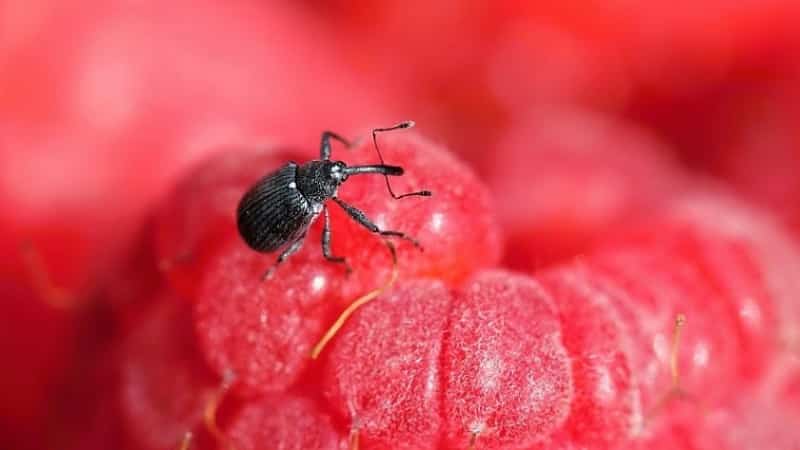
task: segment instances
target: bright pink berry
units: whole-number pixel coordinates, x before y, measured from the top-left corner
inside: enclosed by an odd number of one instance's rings
[[[344,449],[346,438],[336,428],[329,417],[310,399],[289,394],[268,395],[245,405],[229,419],[229,424],[224,427],[223,431],[230,447],[239,450],[337,450]]]
[[[293,384],[309,362],[308,352],[330,323],[338,301],[347,302],[383,284],[392,270],[390,252],[380,237],[370,232],[347,215],[335,204],[329,202],[332,218],[332,246],[334,255],[345,257],[355,270],[348,278],[342,266],[328,262],[323,258],[320,245],[322,221],[318,220],[310,228],[302,249],[277,268],[270,280],[262,280],[261,276],[274,263],[277,253],[261,254],[246,247],[239,236],[207,243],[212,249],[197,278],[196,321],[202,350],[211,365],[220,374],[233,370],[241,386],[252,392],[281,390]],[[425,248],[423,253],[406,241],[397,241],[401,277],[434,276],[455,284],[478,268],[496,263],[499,254],[498,237],[489,209],[488,195],[473,173],[443,149],[414,134],[399,131],[380,135],[379,139],[387,162],[405,167],[405,175],[391,179],[397,193],[428,188],[434,192],[433,197],[393,200],[380,176],[353,176],[340,189],[340,198],[363,210],[380,228],[402,231],[419,240]],[[371,140],[362,139],[350,150],[336,146],[332,158],[345,160],[349,165],[375,163],[376,156]],[[250,172],[253,168],[240,166],[242,171]]]
[[[749,274],[746,278],[755,279],[761,285],[760,292],[765,292],[768,298],[764,299],[757,295],[753,299],[743,296],[753,291],[735,287],[738,297],[733,301],[739,308],[738,313],[744,322],[752,322],[741,327],[749,333],[760,332],[770,334],[773,342],[796,349],[800,347],[800,305],[796,294],[800,289],[800,242],[767,213],[738,199],[725,191],[701,191],[672,204],[664,213],[665,219],[691,224],[712,234],[738,248],[739,253],[752,260],[757,272]],[[744,279],[734,281],[741,283],[748,280]]]
[[[451,305],[451,294],[440,281],[419,280],[406,282],[394,288],[390,294],[382,296],[355,313],[328,350],[323,389],[334,410],[346,420],[352,433],[358,433],[360,444],[366,449],[436,449],[443,421],[441,407],[442,387],[441,349],[447,325],[448,311]]]
[[[484,449],[524,448],[545,440],[564,423],[568,416],[573,395],[572,373],[568,353],[563,344],[560,321],[551,299],[538,283],[528,277],[496,271],[487,271],[478,274],[464,285],[455,299],[442,357],[442,375],[444,379],[444,404],[445,430],[444,443],[447,448],[466,448],[472,440]]]
[[[672,388],[671,357],[677,352],[681,389],[712,401],[730,396],[736,383],[750,379],[746,369],[750,359],[757,356],[742,354],[740,337],[736,332],[737,319],[722,297],[712,288],[692,257],[702,246],[696,247],[682,236],[661,231],[661,244],[650,246],[619,246],[593,256],[585,262],[591,278],[598,287],[600,295],[608,295],[624,322],[631,340],[631,367],[639,385],[644,413],[649,413]],[[687,318],[679,336],[675,324],[681,314]],[[731,380],[725,384],[718,380]]]
[[[556,305],[562,329],[562,340],[570,358],[574,393],[569,417],[554,440],[591,448],[606,448],[630,438],[642,416],[639,403],[635,374],[631,374],[630,349],[630,337],[614,306],[603,292],[594,287],[582,267],[578,265],[543,273],[538,278]],[[553,448],[553,443],[547,443],[542,448]]]
[[[501,250],[497,227],[492,214],[492,205],[487,191],[473,172],[444,148],[411,131],[394,131],[378,135],[378,143],[387,164],[400,165],[406,170],[404,176],[390,178],[394,192],[398,194],[426,189],[433,192],[433,197],[412,197],[394,201],[388,192],[381,176],[352,176],[339,190],[339,197],[362,210],[381,228],[401,231],[418,240],[425,251],[420,251],[407,242],[396,240],[402,277],[434,276],[451,284],[459,283],[478,268],[491,266],[498,261]],[[371,233],[332,204],[332,246],[335,254],[346,257],[355,270],[344,287],[343,295],[346,300],[376,287],[376,283],[387,278],[391,270],[389,253],[379,237]],[[359,139],[352,150],[334,149],[333,159],[340,159],[350,164],[373,164],[379,161],[369,135]],[[318,234],[313,234],[307,245],[318,245]]]
[[[342,272],[341,267],[326,262],[318,245],[309,241],[303,249],[285,262],[275,276],[264,281],[261,276],[274,261],[274,256],[261,254],[247,247],[236,235],[219,244],[199,282],[194,303],[194,320],[201,351],[212,368],[221,376],[233,371],[237,391],[248,394],[282,391],[296,382],[305,368],[309,365],[311,348],[321,337],[334,318],[340,293],[339,282]]]

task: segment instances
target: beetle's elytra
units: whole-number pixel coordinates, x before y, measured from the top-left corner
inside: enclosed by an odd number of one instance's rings
[[[356,221],[374,233],[408,240],[419,248],[419,242],[399,231],[382,230],[357,208],[344,202],[337,197],[338,187],[352,175],[367,174],[379,174],[385,176],[388,192],[396,199],[411,196],[431,196],[431,191],[419,191],[395,196],[387,176],[401,176],[404,172],[403,167],[386,165],[378,148],[376,135],[380,132],[412,127],[414,122],[404,122],[392,127],[374,129],[372,133],[374,143],[381,163],[374,165],[349,166],[341,161],[330,161],[332,138],[349,147],[349,142],[333,132],[326,131],[321,134],[320,160],[313,160],[301,165],[290,162],[259,180],[242,198],[237,208],[237,224],[239,233],[248,246],[257,251],[267,253],[283,249],[275,262],[264,274],[264,279],[269,278],[278,266],[301,247],[311,224],[323,213],[325,221],[322,236],[323,255],[329,261],[342,264],[350,270],[345,258],[333,255],[330,248],[331,236],[329,212],[326,203],[331,199]]]

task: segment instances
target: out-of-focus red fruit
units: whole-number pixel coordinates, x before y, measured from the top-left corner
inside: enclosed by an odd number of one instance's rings
[[[537,111],[515,125],[498,145],[495,152],[487,153],[485,175],[494,195],[494,202],[506,234],[506,263],[515,268],[531,270],[577,254],[586,249],[602,234],[628,219],[633,214],[643,214],[654,209],[667,197],[683,188],[684,181],[669,153],[655,138],[629,124],[611,117],[578,108],[545,108]]]
[[[741,348],[752,346],[738,332],[738,318],[725,298],[713,289],[702,269],[693,259],[703,251],[703,241],[696,241],[686,234],[671,232],[665,227],[653,228],[653,232],[659,234],[659,242],[652,245],[632,244],[617,244],[613,249],[593,255],[585,263],[598,290],[595,295],[607,295],[620,313],[620,317],[626,321],[626,332],[632,341],[631,352],[632,368],[641,392],[643,411],[649,415],[673,389],[672,357],[677,354],[677,365],[680,375],[680,389],[705,401],[714,402],[728,398],[739,385],[753,382],[751,367],[771,356],[770,347],[757,354],[745,354]],[[680,332],[676,327],[676,320],[681,314],[687,318]]]
[[[623,49],[581,35],[584,29],[572,29],[578,24],[562,24],[541,16],[523,17],[517,14],[510,18],[502,29],[485,62],[486,80],[488,88],[498,105],[512,121],[526,116],[528,111],[541,105],[554,104],[579,104],[595,106],[605,110],[614,110],[625,104],[632,89],[632,76],[626,71]]]
[[[724,435],[731,430],[720,429],[717,424],[730,424],[728,414],[724,408],[703,409],[704,407],[698,403],[676,400],[665,405],[659,416],[653,418],[645,423],[645,427],[635,439],[623,444],[620,448],[625,450],[737,450],[739,447],[729,445]]]
[[[339,450],[345,448],[346,438],[336,428],[328,416],[313,402],[306,398],[289,394],[266,396],[247,404],[232,417],[224,432],[232,448],[239,450]]]
[[[237,206],[243,194],[259,179],[292,160],[301,162],[310,157],[310,151],[304,156],[294,152],[262,148],[225,148],[185,174],[173,192],[162,201],[156,220],[156,244],[159,264],[175,288],[185,295],[192,296],[196,291],[205,270],[209,254],[213,252],[216,242],[237,236],[236,217]]]
[[[800,304],[797,300],[797,294],[800,290],[800,241],[787,233],[786,229],[765,211],[747,204],[726,191],[716,190],[706,190],[678,199],[662,212],[666,221],[685,223],[712,236],[735,250],[730,256],[718,256],[716,264],[720,265],[720,283],[725,285],[742,323],[739,329],[751,337],[759,334],[769,336],[766,340],[784,348],[800,349]],[[723,263],[734,261],[742,262],[734,272],[742,273],[741,279],[725,279],[734,270]]]
[[[800,414],[800,353],[795,349],[786,349],[779,357],[774,360],[772,366],[761,387],[762,396],[765,398],[773,398],[780,402],[796,414]]]
[[[359,310],[342,329],[328,352],[323,389],[333,409],[347,420],[352,433],[356,433],[363,448],[378,449],[436,449],[442,425],[441,397],[442,393],[441,350],[447,324],[448,311],[451,305],[451,296],[442,282],[422,280],[402,283],[391,292]]]
[[[229,372],[234,373],[236,391],[250,395],[284,390],[295,383],[311,361],[310,352],[313,345],[321,338],[326,327],[332,322],[340,292],[341,266],[325,261],[318,243],[310,239],[303,249],[288,259],[270,279],[264,281],[261,277],[274,262],[275,255],[264,255],[249,248],[236,236],[218,243],[207,264],[199,284],[194,302],[194,319],[202,353],[212,368],[221,376]],[[311,228],[311,236],[320,233],[320,223]]]
[[[221,384],[204,363],[199,353],[191,325],[191,311],[183,300],[168,292],[162,292],[136,330],[126,339],[120,353],[121,371],[120,399],[125,428],[129,440],[144,449],[177,449],[185,433],[202,429],[204,412]]]
[[[683,402],[679,402],[667,405],[662,416],[650,423],[642,438],[633,442],[625,448],[643,450],[649,449],[658,450],[686,449],[691,450],[758,450],[766,448],[778,450],[795,450],[800,444],[800,438],[797,434],[797,428],[800,423],[800,414],[775,403],[773,399],[765,398],[750,390],[743,390],[733,400],[722,405],[701,405]]]
[[[792,240],[764,215],[722,194],[698,194],[685,197],[666,206],[663,211],[643,224],[621,230],[619,237],[606,239],[607,248],[582,261],[599,291],[597,295],[608,295],[628,329],[632,342],[634,370],[642,391],[642,403],[646,412],[653,408],[671,384],[671,358],[676,350],[681,389],[700,401],[713,403],[730,398],[736,390],[751,385],[764,375],[766,367],[779,348],[796,339],[797,306],[788,293],[800,275],[800,258]],[[679,313],[687,319],[676,344],[674,320]]]
[[[35,0],[27,3],[3,2],[0,26],[3,32],[0,67],[0,179],[0,234],[37,243],[57,283],[71,290],[83,290],[93,283],[95,274],[124,249],[144,213],[184,168],[220,145],[272,141],[316,144],[321,129],[329,128],[346,133],[370,121],[387,120],[382,111],[387,102],[377,92],[366,93],[358,74],[345,68],[326,42],[315,37],[313,21],[286,6],[182,0],[168,4],[156,1],[124,2],[78,1],[66,6]]]
[[[442,356],[442,374],[444,382],[445,447],[450,448],[467,448],[472,441],[484,449],[525,448],[544,440],[565,423],[573,396],[572,373],[568,353],[563,344],[559,319],[551,299],[535,281],[527,277],[501,272],[487,271],[478,274],[464,285],[454,301]]]
[[[800,194],[800,182],[795,174],[800,164],[800,133],[796,124],[800,121],[800,83],[800,66],[784,71],[773,69],[754,70],[751,66],[729,75],[724,82],[684,97],[657,99],[636,107],[643,110],[631,114],[640,121],[646,123],[675,145],[686,163],[701,171],[723,178],[742,196],[772,211],[797,232],[800,228],[800,211],[795,200]]]
[[[572,375],[574,394],[568,419],[554,440],[568,442],[580,448],[609,448],[627,439],[641,427],[642,414],[635,374],[631,373],[630,344],[626,329],[615,308],[606,296],[598,293],[587,279],[583,268],[574,266],[569,269],[551,270],[538,277],[558,309],[562,330],[562,340],[572,362]],[[546,443],[542,448],[554,448],[554,443]]]
[[[0,446],[8,448],[25,449],[43,448],[52,439],[56,423],[54,408],[70,363],[76,355],[77,343],[76,339],[79,314],[74,310],[58,308],[48,304],[33,291],[15,281],[0,280],[0,299],[3,309],[0,326],[0,399]]]
[[[745,450],[758,450],[764,448],[783,450],[792,450],[800,447],[800,436],[797,432],[800,427],[800,358],[797,353],[784,352],[773,360],[768,374],[761,383],[753,388],[739,393],[730,404],[725,405],[723,420],[713,423],[718,433],[722,435],[733,448]]]
[[[158,269],[156,251],[153,241],[155,233],[155,221],[150,216],[136,233],[120,258],[112,262],[98,275],[94,291],[94,295],[100,307],[107,307],[117,321],[108,324],[114,335],[125,334],[133,327],[138,327],[140,317],[149,313],[149,302],[157,300],[159,290],[165,286],[162,274]],[[108,317],[100,320],[109,320]]]
[[[89,418],[88,422],[83,422],[71,432],[79,434],[74,443],[69,448],[76,450],[106,450],[110,448],[125,450],[133,450],[135,445],[126,438],[119,409],[118,403],[109,399],[103,399]]]
[[[726,437],[727,441],[732,448],[743,450],[758,450],[766,448],[778,450],[793,450],[800,447],[800,437],[797,432],[800,427],[800,415],[795,405],[775,405],[775,399],[765,399],[757,397],[744,397],[735,403],[733,407],[733,418],[730,423],[726,423],[718,427],[718,433]]]
[[[381,176],[365,175],[352,177],[339,189],[339,198],[362,210],[380,229],[401,231],[418,240],[425,251],[421,251],[406,241],[396,240],[401,277],[432,276],[451,284],[459,283],[479,268],[492,266],[498,261],[501,249],[498,231],[492,212],[492,204],[486,189],[472,171],[442,147],[412,132],[395,131],[379,134],[378,142],[386,163],[404,167],[405,175],[390,178],[394,192],[398,194],[426,189],[432,191],[432,197],[412,197],[396,200],[391,197]],[[346,214],[336,204],[330,204],[332,220],[332,246],[334,254],[346,257],[355,270],[343,289],[343,298],[350,299],[376,287],[376,280],[388,279],[392,267],[390,254],[380,237],[370,232]],[[363,138],[350,150],[335,148],[332,158],[346,161],[348,165],[375,164],[378,160],[371,138]],[[312,233],[306,245],[318,245],[318,234]]]
[[[794,81],[773,84],[761,89],[755,89],[748,95],[739,95],[725,101],[709,116],[713,119],[703,131],[711,142],[703,150],[711,154],[705,169],[729,181],[738,192],[755,203],[773,211],[796,232],[800,232],[800,206],[796,203],[800,195],[800,177],[796,176],[800,167],[800,132],[797,127],[800,122],[800,79],[795,74]]]

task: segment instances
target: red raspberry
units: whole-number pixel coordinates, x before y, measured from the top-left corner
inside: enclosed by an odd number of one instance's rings
[[[477,275],[464,285],[455,300],[449,319],[449,327],[442,354],[442,375],[444,379],[444,415],[446,422],[444,445],[448,448],[466,448],[471,441],[485,449],[525,448],[543,440],[563,425],[568,416],[573,398],[573,379],[567,351],[562,341],[561,326],[551,299],[538,283],[529,278],[502,272],[486,271]]]
[[[539,279],[557,307],[562,330],[562,340],[570,357],[574,393],[569,416],[563,427],[544,448],[553,448],[555,444],[562,442],[589,448],[608,448],[629,438],[640,424],[642,415],[636,374],[632,373],[630,357],[631,347],[630,337],[614,306],[606,295],[596,289],[581,266],[571,266],[570,269],[558,269],[543,273]]]
[[[683,189],[683,178],[667,149],[652,136],[623,121],[577,108],[541,108],[516,123],[497,147],[497,152],[487,155],[485,176],[494,193],[494,200],[507,236],[505,262],[513,268],[532,270],[577,254],[632,215],[640,215],[656,209],[668,197]]]
[[[243,388],[252,393],[282,390],[296,382],[308,363],[308,351],[331,322],[338,301],[349,301],[378,286],[389,277],[392,266],[390,254],[381,238],[354,221],[331,202],[333,254],[346,257],[355,270],[347,279],[341,266],[324,261],[320,247],[321,219],[311,227],[302,249],[280,266],[270,280],[262,281],[261,276],[275,262],[276,254],[263,255],[247,248],[238,236],[205,243],[206,235],[201,235],[195,246],[212,248],[198,273],[195,315],[199,339],[206,358],[219,374],[232,370]],[[354,176],[340,188],[341,198],[360,208],[382,228],[402,231],[419,240],[425,248],[423,253],[407,242],[398,241],[399,267],[403,277],[435,276],[451,284],[458,283],[478,268],[495,264],[499,257],[498,235],[489,210],[488,194],[473,174],[443,149],[416,135],[397,132],[382,135],[380,141],[388,163],[404,166],[406,174],[392,180],[398,193],[421,189],[433,189],[434,197],[393,200],[380,176]],[[376,156],[370,140],[361,140],[350,150],[335,148],[333,158],[347,161],[349,165],[375,163]],[[249,166],[241,166],[242,171],[251,171]]]
[[[737,251],[732,256],[720,256],[715,263],[722,264],[736,260],[741,262],[738,270],[742,272],[742,278],[734,280],[724,278],[732,274],[732,268],[724,266],[717,271],[723,285],[733,285],[732,302],[742,323],[738,329],[751,336],[761,334],[766,341],[796,349],[800,347],[800,302],[796,302],[796,294],[800,289],[800,243],[767,213],[743,202],[725,191],[702,191],[675,202],[663,212],[667,219],[691,224],[718,240],[722,239]],[[752,296],[744,297],[744,292]]]
[[[378,176],[358,176],[350,178],[339,190],[340,198],[362,210],[382,229],[399,230],[418,240],[424,249],[422,253],[407,242],[397,241],[399,265],[403,277],[434,276],[452,284],[461,282],[478,268],[491,266],[497,262],[501,251],[497,227],[491,212],[492,205],[488,193],[474,173],[444,148],[412,132],[397,131],[378,135],[378,142],[386,163],[405,167],[405,176],[391,178],[393,189],[398,194],[425,189],[434,192],[432,197],[411,197],[396,201],[388,194],[384,180]],[[387,279],[391,269],[390,256],[381,240],[345,214],[336,205],[331,205],[333,237],[332,246],[334,253],[346,257],[355,270],[342,292],[344,299],[353,298],[374,287],[377,280]],[[352,150],[335,149],[332,159],[341,159],[349,165],[378,163],[372,140],[364,138],[357,142]],[[314,245],[317,239],[312,239],[307,245]]]
[[[270,449],[293,450],[339,450],[344,448],[346,439],[335,427],[329,417],[315,404],[307,398],[286,394],[265,396],[244,406],[230,418],[230,424],[226,426],[224,432],[229,441],[229,446],[238,450],[266,450]]]
[[[311,348],[332,321],[340,294],[341,268],[324,261],[320,247],[310,243],[282,265],[280,273],[268,280],[262,280],[262,276],[273,259],[250,249],[236,236],[220,244],[206,266],[194,302],[194,317],[200,348],[205,358],[218,375],[234,372],[237,392],[252,395],[258,393],[282,391],[294,384],[311,361],[310,356]]]
[[[29,288],[12,281],[0,280],[0,301],[3,306],[3,313],[0,317],[0,354],[3,358],[3,369],[0,374],[0,446],[9,448],[28,449],[42,448],[53,437],[52,418],[58,398],[63,389],[62,382],[69,375],[72,362],[79,356],[78,347],[79,314],[76,310],[58,308],[48,304]]]
[[[323,390],[334,411],[346,419],[352,433],[357,433],[362,448],[379,449],[436,449],[442,426],[442,381],[441,352],[452,296],[440,281],[419,280],[400,283],[391,293],[358,310],[337,336],[332,346],[327,351]]]
[[[220,384],[200,358],[191,326],[190,313],[184,301],[165,291],[157,299],[139,327],[127,338],[121,353],[121,385],[120,398],[128,439],[145,449],[177,448],[186,431],[201,431],[204,411]]]

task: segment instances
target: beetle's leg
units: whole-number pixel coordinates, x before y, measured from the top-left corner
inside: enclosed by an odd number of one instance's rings
[[[350,142],[333,132],[329,131],[324,131],[321,138],[320,155],[321,160],[329,160],[331,155],[331,150],[330,139],[332,138],[340,142],[347,147],[351,146]]]
[[[300,237],[291,243],[279,256],[273,265],[264,273],[262,277],[262,281],[269,279],[280,264],[284,262],[287,258],[298,251],[302,247],[304,239],[305,239],[306,233],[303,233]]]
[[[322,248],[324,257],[329,261],[342,264],[344,265],[348,274],[352,272],[352,268],[346,261],[344,257],[333,256],[330,245],[331,241],[330,216],[327,206],[323,208],[324,216],[324,225],[322,233]]]
[[[359,209],[344,202],[336,197],[331,198],[350,215],[355,220],[369,230],[374,233],[384,236],[394,236],[408,241],[421,250],[423,249],[418,241],[402,232],[390,230],[382,230],[376,225]]]

